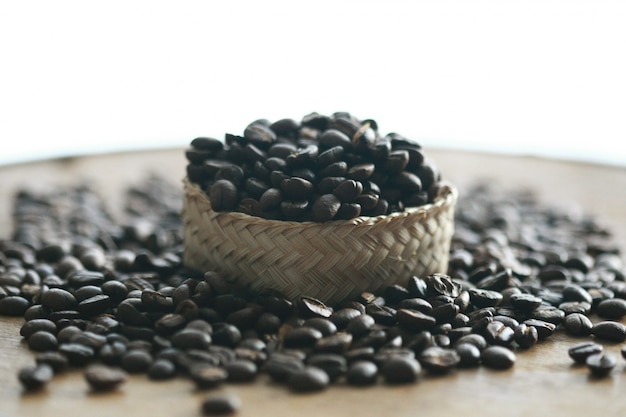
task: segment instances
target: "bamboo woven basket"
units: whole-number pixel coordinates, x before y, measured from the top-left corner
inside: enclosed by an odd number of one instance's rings
[[[356,296],[365,291],[374,292],[394,284],[405,285],[412,275],[424,276],[437,272],[446,272],[451,239],[454,231],[454,208],[457,198],[457,190],[450,184],[443,185],[434,203],[383,216],[332,221],[323,223],[268,220],[236,212],[214,212],[206,195],[199,186],[184,179],[185,194],[183,212],[185,248],[183,261],[187,267],[201,271],[213,270],[223,273],[238,286],[254,290],[274,289],[291,299],[304,295],[319,299],[331,305]]]

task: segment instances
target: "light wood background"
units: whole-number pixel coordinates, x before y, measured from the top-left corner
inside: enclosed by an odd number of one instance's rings
[[[618,366],[607,379],[592,379],[584,367],[573,366],[567,354],[568,347],[579,340],[558,333],[527,352],[519,353],[515,367],[506,371],[493,371],[485,369],[462,370],[443,377],[427,377],[418,384],[406,386],[378,386],[360,389],[337,385],[322,393],[303,395],[291,394],[284,387],[274,385],[262,376],[255,383],[246,385],[227,385],[219,389],[237,394],[242,400],[241,416],[381,416],[528,416],[532,415],[607,416],[626,415],[626,361],[620,359]],[[90,416],[119,416],[183,417],[200,415],[200,401],[208,392],[197,392],[191,383],[182,379],[166,382],[149,382],[145,376],[134,376],[117,392],[106,394],[91,394],[80,372],[70,372],[55,378],[44,391],[32,394],[24,394],[15,376],[19,367],[33,363],[33,358],[18,334],[22,320],[1,317],[0,322],[0,417],[35,416],[59,417]],[[445,176],[461,188],[481,178],[494,181],[509,187],[528,186],[535,190],[542,200],[563,205],[576,204],[598,217],[613,228],[622,247],[626,249],[626,168],[524,157],[430,149],[427,153],[437,162]],[[10,205],[13,193],[20,185],[40,189],[51,185],[89,180],[109,199],[112,208],[119,207],[123,191],[129,184],[138,182],[152,171],[174,181],[182,180],[185,162],[181,148],[138,153],[126,153],[72,158],[0,167],[0,239],[10,236]],[[620,344],[606,343],[606,349],[619,355]]]

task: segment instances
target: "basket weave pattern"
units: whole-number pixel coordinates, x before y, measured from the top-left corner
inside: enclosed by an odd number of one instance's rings
[[[454,207],[457,197],[456,189],[450,185],[443,185],[434,204],[413,208],[386,216],[366,217],[322,223],[268,220],[236,212],[216,212],[212,210],[209,200],[198,186],[185,179],[185,196],[183,214],[185,247],[184,262],[186,266],[201,271],[215,270],[224,273],[240,286],[256,290],[267,288],[275,289],[292,299],[304,294],[332,304],[353,297],[365,291],[374,292],[392,284],[404,285],[412,275],[424,276],[437,272],[446,272],[451,238],[454,230]]]

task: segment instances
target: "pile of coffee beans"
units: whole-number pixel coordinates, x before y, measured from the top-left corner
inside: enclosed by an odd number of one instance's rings
[[[153,178],[127,192],[123,220],[114,220],[99,197],[88,187],[65,188],[40,194],[22,191],[15,198],[13,239],[0,241],[0,315],[24,316],[21,334],[36,357],[33,365],[20,370],[18,378],[26,390],[42,389],[57,374],[72,368],[83,368],[87,385],[96,392],[118,389],[130,374],[145,374],[154,381],[185,377],[199,389],[209,390],[226,383],[250,383],[261,374],[297,393],[321,391],[332,385],[414,384],[428,375],[448,374],[459,368],[482,366],[498,370],[513,367],[517,355],[557,332],[590,339],[568,351],[574,362],[587,364],[593,376],[604,377],[615,368],[618,358],[604,351],[601,341],[625,342],[626,328],[620,321],[626,314],[626,281],[619,249],[612,241],[609,230],[578,210],[548,207],[526,191],[505,191],[482,185],[462,190],[456,216],[456,229],[451,248],[448,275],[414,276],[403,285],[390,286],[380,293],[366,293],[333,307],[306,295],[293,301],[270,289],[254,293],[232,287],[228,278],[213,271],[190,271],[182,265],[183,244],[180,211],[182,192],[161,180]],[[240,408],[237,398],[218,396],[208,397],[201,407],[204,413],[229,412]]]
[[[213,138],[200,137],[191,141],[191,148],[186,151],[188,179],[204,189],[215,211],[236,211],[269,219],[322,222],[337,219],[350,219],[361,215],[374,216],[383,215],[432,202],[438,191],[441,174],[433,162],[427,159],[420,145],[415,141],[394,133],[380,135],[376,121],[371,119],[361,120],[346,112],[336,112],[329,116],[314,113],[304,116],[303,120],[282,119],[272,123],[266,119],[254,121],[245,128],[242,136],[226,133],[224,142]]]

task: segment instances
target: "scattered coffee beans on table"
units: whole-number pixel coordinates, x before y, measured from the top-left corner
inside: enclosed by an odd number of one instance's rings
[[[502,370],[513,366],[517,356],[559,331],[589,339],[570,348],[569,354],[576,363],[587,364],[594,375],[605,376],[616,366],[617,356],[607,355],[596,341],[624,341],[624,326],[616,320],[622,315],[626,284],[620,250],[610,241],[610,232],[589,216],[540,204],[530,192],[501,191],[484,185],[461,190],[448,273],[412,278],[403,286],[395,285],[376,294],[366,293],[333,307],[307,296],[292,301],[271,290],[253,293],[232,288],[227,278],[213,271],[190,271],[182,265],[181,191],[154,177],[127,192],[122,218],[115,221],[95,192],[87,187],[65,188],[40,194],[23,191],[15,199],[13,239],[0,241],[0,312],[5,315],[23,315],[26,321],[20,331],[30,349],[37,353],[35,364],[20,371],[18,377],[26,390],[40,389],[69,366],[85,367],[85,378],[92,390],[113,390],[125,381],[127,373],[146,373],[152,380],[185,377],[199,389],[211,390],[224,384],[253,382],[260,373],[296,392],[320,391],[341,383],[357,386],[380,384],[412,384],[428,376],[481,365]],[[264,137],[272,137],[269,126],[259,122],[250,126],[246,145],[232,139],[234,149],[256,143],[269,153]],[[217,396],[206,400],[201,407],[204,413],[232,412],[240,406],[236,398]],[[220,167],[231,166],[204,156],[223,151],[214,141],[195,140],[193,157]],[[329,132],[319,124],[321,142],[349,146],[344,133]],[[277,157],[292,155],[294,146],[282,144]],[[229,179],[241,173],[229,167],[219,175]],[[592,323],[589,316],[595,313],[609,320]],[[284,186],[289,189],[299,181],[290,176]],[[282,133],[295,123],[282,122],[288,127],[273,127]],[[393,136],[391,142],[405,147],[407,143]],[[296,158],[309,158],[306,148]]]
[[[350,219],[361,215],[372,216],[383,215],[432,202],[437,193],[441,174],[433,162],[427,158],[421,146],[415,141],[395,133],[379,134],[377,123],[373,119],[360,120],[347,112],[336,112],[329,116],[314,113],[304,116],[303,120],[282,119],[272,123],[267,120],[256,120],[247,126],[242,135],[226,134],[224,142],[213,138],[202,137],[194,139],[186,153],[188,178],[204,189],[215,211],[237,211],[269,219],[322,222],[337,219]]]

